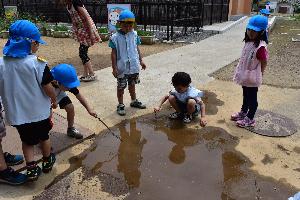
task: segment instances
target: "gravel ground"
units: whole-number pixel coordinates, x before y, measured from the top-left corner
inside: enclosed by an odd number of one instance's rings
[[[300,88],[300,67],[299,63],[300,47],[300,42],[292,42],[292,38],[300,38],[300,21],[291,21],[284,18],[280,18],[276,23],[275,27],[270,35],[270,43],[268,47],[270,56],[268,64],[264,78],[264,84],[278,87],[293,88]],[[214,78],[222,80],[231,81],[232,79],[235,67],[239,61],[235,61],[230,64],[211,74]]]
[[[48,61],[50,67],[60,63],[68,63],[73,64],[76,68],[79,75],[83,73],[83,68],[78,53],[79,44],[74,40],[70,38],[63,38],[42,37],[47,43],[49,45],[41,46],[38,52],[38,55],[44,58]],[[110,56],[111,50],[108,46],[108,42],[104,42],[93,46],[90,48],[89,53],[94,69],[95,70],[99,70],[111,66],[111,60]],[[170,44],[162,43],[158,43],[153,45],[141,45],[140,48],[143,56],[148,56],[154,54],[186,45],[181,43]],[[1,49],[0,56],[2,56],[2,48],[5,44],[6,40],[0,38],[0,43]]]

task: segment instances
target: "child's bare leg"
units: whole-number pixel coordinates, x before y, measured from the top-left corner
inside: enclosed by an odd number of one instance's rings
[[[5,162],[4,154],[2,148],[2,143],[1,145],[2,139],[0,139],[0,171],[2,171],[6,169],[7,169],[6,160]]]
[[[193,99],[189,99],[187,103],[187,111],[189,115],[190,113],[190,115],[194,113],[195,111],[196,101]]]
[[[124,89],[122,89],[118,88],[117,91],[117,96],[119,104],[123,104],[123,101]]]
[[[132,102],[134,100],[136,100],[136,93],[135,88],[135,84],[131,84],[127,86],[129,87],[128,88],[131,98]]]
[[[64,109],[66,110],[67,114],[68,128],[72,128],[74,126],[74,122],[75,112],[74,107],[72,103],[71,103],[67,105],[66,105]]]
[[[34,161],[35,161],[34,158],[34,147],[33,145],[29,145],[23,142],[22,143],[22,148],[24,156],[26,163],[30,163]]]
[[[177,112],[181,112],[181,111],[178,106],[177,104],[176,97],[172,95],[170,95],[168,99],[171,105],[176,111]]]
[[[91,62],[92,61],[88,61],[88,62],[84,64],[85,72],[86,70],[87,75],[95,75]]]
[[[51,143],[49,138],[48,140],[42,141],[40,141],[41,148],[43,157],[49,157],[51,153]]]

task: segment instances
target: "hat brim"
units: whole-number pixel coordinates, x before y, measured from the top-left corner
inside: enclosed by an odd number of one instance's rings
[[[251,25],[249,25],[248,24],[247,29],[253,30],[258,32],[262,31],[262,29]]]
[[[77,80],[73,82],[66,85],[63,84],[64,86],[71,89],[72,88],[74,88],[80,86],[80,82],[77,78]]]

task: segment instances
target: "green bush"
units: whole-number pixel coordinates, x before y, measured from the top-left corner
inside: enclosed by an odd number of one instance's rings
[[[99,34],[100,33],[105,33],[103,34],[109,33],[108,28],[106,27],[101,27],[99,28],[98,29]]]
[[[53,28],[54,31],[68,31],[69,30],[67,26],[63,25],[55,25]]]
[[[137,34],[140,36],[153,36],[153,33],[149,31],[139,30],[137,30]]]

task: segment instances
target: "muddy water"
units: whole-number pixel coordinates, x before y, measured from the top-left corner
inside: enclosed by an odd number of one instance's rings
[[[126,199],[133,200],[187,200],[196,200],[203,199],[207,200],[252,199],[285,199],[295,193],[295,189],[273,180],[261,177],[250,170],[251,162],[234,149],[239,141],[224,130],[217,127],[208,127],[200,129],[194,127],[188,128],[179,121],[170,121],[163,115],[157,119],[150,115],[144,117],[122,122],[113,128],[116,134],[121,136],[122,142],[108,133],[96,139],[94,147],[80,157],[71,159],[73,166],[83,166],[85,179],[97,176],[102,183],[101,189],[115,196],[128,194]]]

